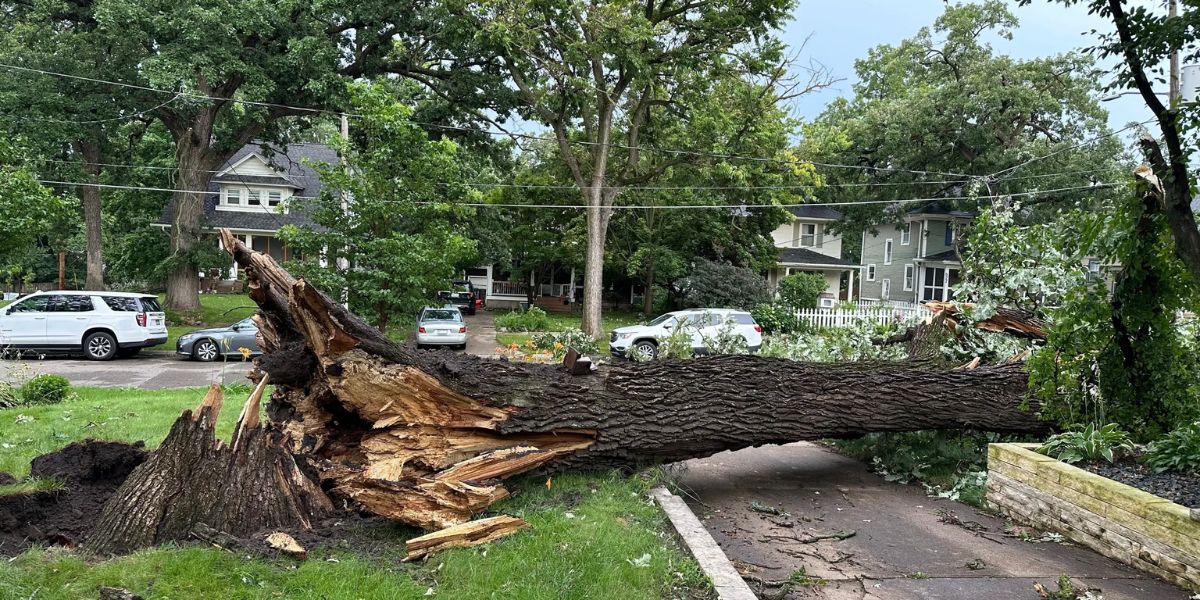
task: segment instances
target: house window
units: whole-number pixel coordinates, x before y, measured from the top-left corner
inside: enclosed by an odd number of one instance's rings
[[[890,300],[890,279],[884,278],[881,282],[880,300]]]
[[[911,241],[911,230],[912,222],[908,222],[901,228],[901,232],[900,245],[909,245]]]
[[[272,207],[276,207],[280,204],[282,197],[282,193],[279,191],[267,191],[266,194],[267,202],[268,206]]]
[[[224,204],[237,206],[241,204],[241,191],[237,189],[230,189],[228,188],[224,190],[223,200],[224,198]]]
[[[914,286],[914,279],[915,269],[913,264],[905,264],[903,289],[906,291],[912,291]]]
[[[892,258],[893,240],[889,238],[885,240],[884,249],[884,254],[883,263],[886,265],[890,265],[892,262]]]
[[[944,241],[946,246],[952,246],[954,242],[954,235],[955,235],[953,223],[951,222],[946,222]]]
[[[816,245],[816,224],[802,224],[800,228],[801,232],[800,239],[800,247],[812,247]]]
[[[1093,283],[1099,279],[1100,271],[1100,260],[1093,258],[1089,258],[1087,264],[1086,282]]]
[[[257,190],[247,190],[247,206],[260,206],[260,192]]]
[[[866,281],[875,281],[876,273],[876,264],[868,264],[866,267]]]
[[[952,287],[958,283],[958,271],[953,269],[926,267],[924,271],[924,277],[921,296],[922,301],[952,301],[954,296]]]

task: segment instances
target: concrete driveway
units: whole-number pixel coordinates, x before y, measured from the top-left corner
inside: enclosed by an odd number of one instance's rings
[[[214,383],[230,384],[249,383],[245,376],[251,365],[239,361],[205,363],[185,359],[168,352],[158,351],[144,351],[136,357],[103,362],[64,357],[28,358],[18,361],[0,360],[0,380],[22,379],[28,375],[46,373],[62,375],[77,386],[124,387],[151,389],[186,387],[202,387]],[[496,344],[493,314],[479,311],[476,315],[467,317],[468,331],[467,353],[484,356],[494,355]]]
[[[1006,523],[958,502],[928,497],[920,486],[891,483],[868,471],[865,465],[815,444],[801,443],[778,446],[765,446],[688,461],[678,480],[685,500],[760,597],[776,597],[781,589],[760,584],[786,579],[801,568],[809,577],[825,579],[824,585],[794,587],[785,598],[859,599],[1038,599],[1032,584],[1039,582],[1053,591],[1061,574],[1069,576],[1080,591],[1090,589],[1106,600],[1185,600],[1190,593],[1081,547],[1051,542],[1033,543],[1005,534]],[[769,514],[775,509],[788,515]]]

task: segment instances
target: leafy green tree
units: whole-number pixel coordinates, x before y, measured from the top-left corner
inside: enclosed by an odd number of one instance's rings
[[[1181,103],[1178,97],[1178,62],[1194,64],[1200,56],[1200,9],[1192,2],[1181,2],[1182,8],[1177,16],[1143,5],[1130,6],[1125,0],[1051,0],[1067,5],[1085,4],[1091,13],[1112,20],[1113,31],[1097,32],[1100,41],[1089,51],[1105,59],[1116,58],[1118,62],[1104,91],[1134,89],[1153,114],[1166,148],[1165,157],[1159,142],[1146,134],[1140,140],[1156,176],[1164,182],[1164,212],[1175,242],[1174,251],[1183,261],[1194,280],[1200,281],[1200,233],[1192,209],[1194,171],[1189,166],[1196,140],[1197,109],[1195,103]],[[1154,85],[1169,81],[1169,100],[1164,103]],[[1176,58],[1170,76],[1164,73],[1164,65],[1173,54]],[[1021,0],[1023,6],[1033,0]]]
[[[768,296],[765,279],[755,271],[742,267],[718,263],[701,259],[695,262],[683,283],[682,302],[687,308],[736,308],[749,309],[764,302]]]
[[[319,167],[325,186],[310,211],[317,228],[285,227],[280,236],[303,256],[289,267],[327,291],[344,290],[351,309],[367,317],[383,332],[400,314],[414,314],[454,277],[459,266],[474,254],[473,242],[466,237],[463,219],[471,211],[454,203],[479,200],[477,190],[444,182],[470,181],[455,143],[445,140],[430,140],[425,132],[407,120],[412,110],[393,101],[387,89],[380,86],[355,86],[355,108],[363,117],[352,132],[351,142],[342,148],[347,165]]]
[[[840,184],[819,191],[822,199],[848,201],[970,196],[1084,187],[1094,182],[1110,182],[1120,169],[1114,159],[1121,154],[1119,139],[1108,137],[1107,115],[1095,98],[1099,73],[1088,57],[1072,53],[1043,58],[1017,59],[997,52],[986,39],[1009,39],[1018,21],[1002,2],[990,0],[974,4],[949,5],[935,23],[896,45],[878,46],[855,64],[859,79],[852,98],[835,100],[806,132],[812,155],[826,161],[869,167],[862,170],[837,170],[828,174],[826,184]],[[1027,218],[1046,218],[1062,205],[1092,206],[1103,195],[1096,190],[1080,189],[1036,196],[1026,203]],[[885,212],[886,203],[875,203],[846,209],[847,219],[842,226],[848,236],[893,217]],[[872,184],[868,196],[858,184]],[[848,244],[847,253],[856,253],[856,245]]]
[[[797,273],[783,278],[779,281],[777,289],[778,303],[793,310],[800,309],[815,308],[820,294],[826,290],[826,280],[821,274],[807,273]]]
[[[726,83],[762,75],[776,83],[783,72],[781,47],[770,34],[789,16],[791,0],[770,0],[752,3],[717,3],[651,4],[612,0],[586,5],[570,0],[492,0],[475,5],[474,22],[515,88],[521,117],[542,123],[552,130],[562,159],[586,209],[587,238],[583,330],[593,336],[601,334],[600,315],[605,246],[613,204],[626,187],[652,181],[670,169],[695,160],[696,156],[639,151],[641,147],[680,141],[684,128],[690,137],[684,146],[722,151],[744,141],[726,134],[740,129],[753,139],[761,114],[750,114],[762,104],[742,104],[742,110],[698,116],[692,109],[707,96],[721,97]],[[778,99],[777,90],[769,89],[766,100]],[[763,157],[763,150],[751,149],[752,154]]]

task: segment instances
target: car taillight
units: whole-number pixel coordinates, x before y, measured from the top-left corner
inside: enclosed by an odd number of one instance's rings
[[[147,317],[146,313],[142,312],[143,313],[137,313],[136,318],[137,325],[144,328],[147,324]]]
[[[757,325],[757,323],[754,327],[754,329],[757,333],[761,333],[762,332],[762,328],[761,325]]]
[[[459,329],[459,333],[465,333],[467,329],[465,326],[461,326]]]
[[[426,333],[426,331],[425,327],[422,326],[418,328],[418,332],[421,333]]]
[[[483,300],[481,299],[476,299],[475,304],[477,308],[483,306]]]

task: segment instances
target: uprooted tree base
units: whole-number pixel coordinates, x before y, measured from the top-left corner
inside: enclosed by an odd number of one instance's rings
[[[184,536],[183,521],[197,521],[241,531],[276,525],[303,526],[318,514],[340,506],[433,530],[455,527],[440,537],[447,540],[493,539],[523,525],[517,518],[483,526],[468,523],[473,515],[508,495],[503,479],[535,470],[626,468],[710,455],[720,451],[774,443],[856,436],[870,432],[965,428],[1003,432],[1045,431],[1027,397],[1026,374],[1019,364],[950,371],[922,361],[816,364],[749,356],[716,356],[684,361],[611,364],[587,375],[570,375],[562,367],[516,363],[441,352],[423,352],[395,344],[322,293],[223,231],[221,242],[247,274],[250,296],[259,306],[260,372],[276,386],[267,409],[269,423],[241,423],[230,447],[214,442],[204,412],[183,414],[160,449],[127,480],[108,505],[88,544],[99,551],[121,551]],[[272,507],[269,518],[246,508],[265,501]]]

